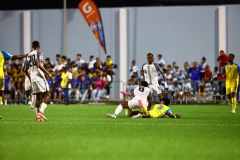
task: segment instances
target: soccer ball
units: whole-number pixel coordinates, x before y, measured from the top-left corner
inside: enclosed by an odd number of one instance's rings
[[[131,109],[125,109],[125,115],[129,117],[131,116],[133,110]]]

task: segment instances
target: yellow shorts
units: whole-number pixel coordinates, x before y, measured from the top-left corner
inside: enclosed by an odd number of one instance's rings
[[[232,92],[235,93],[237,92],[238,82],[238,80],[233,80],[229,81],[229,80],[225,82],[226,88],[226,94],[231,94]]]

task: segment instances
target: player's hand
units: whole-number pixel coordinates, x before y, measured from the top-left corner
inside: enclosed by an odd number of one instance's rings
[[[46,76],[47,80],[51,80],[52,78],[52,76],[50,74],[46,74]]]
[[[167,89],[168,89],[168,85],[167,82],[164,82],[164,88]]]
[[[181,118],[181,115],[177,114],[176,113],[176,118]]]

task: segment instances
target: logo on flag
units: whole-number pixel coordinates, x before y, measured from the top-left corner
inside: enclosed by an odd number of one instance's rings
[[[93,1],[91,0],[83,0],[79,2],[78,7],[84,18],[88,24],[92,31],[94,35],[98,41],[105,53],[106,55],[106,49],[104,33],[103,26],[101,19],[100,13],[97,7]]]

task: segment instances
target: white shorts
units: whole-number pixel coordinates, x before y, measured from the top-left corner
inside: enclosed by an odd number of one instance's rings
[[[158,85],[149,85],[150,90],[151,88],[152,93],[156,93],[157,95],[162,93],[161,87],[157,84]]]
[[[47,81],[43,79],[44,80],[32,82],[32,90],[33,94],[36,93],[50,91],[49,86]]]
[[[28,77],[25,77],[25,91],[30,90],[31,90],[32,86],[32,85]]]
[[[132,99],[128,101],[128,105],[130,109],[138,108],[139,106],[143,106],[147,107],[148,105],[148,101],[147,100],[139,99],[133,99],[135,98]]]

